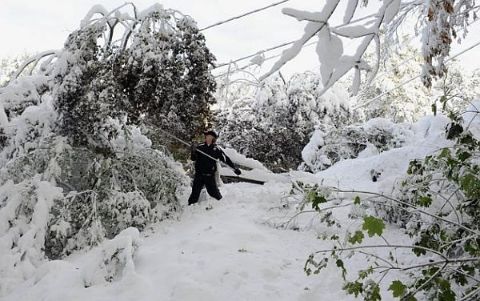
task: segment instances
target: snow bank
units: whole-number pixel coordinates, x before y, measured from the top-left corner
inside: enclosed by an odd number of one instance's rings
[[[411,127],[413,135],[407,139],[403,147],[388,150],[374,156],[362,156],[362,158],[344,160],[337,163],[325,170],[315,174],[319,181],[324,181],[325,185],[337,186],[343,189],[349,189],[364,190],[380,192],[391,192],[394,184],[397,179],[405,175],[410,161],[414,159],[420,159],[442,148],[453,145],[453,142],[445,139],[445,128],[449,122],[448,118],[444,116],[428,116],[423,118]],[[380,174],[375,183],[372,178],[372,169]]]
[[[223,150],[227,156],[231,158],[233,162],[237,164],[248,168],[261,170],[268,171],[268,169],[260,162],[256,160],[251,158],[247,158],[246,156],[239,153],[234,149],[230,148],[224,148]]]
[[[124,279],[128,280],[131,277],[135,277],[135,270],[134,255],[141,242],[138,230],[135,228],[128,228],[119,233],[115,238],[103,242],[102,244],[83,254],[77,254],[65,260],[58,260],[48,261],[44,263],[36,269],[33,275],[20,285],[10,294],[1,300],[86,300],[91,293],[88,288],[94,286],[98,287],[103,287],[113,282],[118,282]]]
[[[39,265],[44,262],[43,248],[49,219],[49,215],[50,209],[55,201],[63,196],[61,189],[51,184],[50,182],[42,181],[39,175],[30,180],[26,180],[20,183],[14,184],[13,181],[9,181],[0,187],[0,280],[0,296],[4,295],[20,282],[32,276]]]

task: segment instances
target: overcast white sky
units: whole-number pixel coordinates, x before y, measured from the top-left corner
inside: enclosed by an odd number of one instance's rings
[[[0,57],[12,56],[26,52],[33,53],[45,50],[61,48],[68,34],[79,27],[80,21],[94,4],[101,4],[109,10],[124,4],[124,0],[0,0]],[[304,23],[298,21],[281,13],[281,7],[291,7],[313,11],[321,9],[323,1],[317,0],[292,0],[284,4],[224,25],[210,29],[204,32],[209,47],[217,58],[218,64],[227,61],[300,37],[303,31]],[[272,0],[165,0],[159,2],[167,8],[174,8],[192,16],[197,21],[200,28],[216,22],[277,1]],[[299,58],[292,62],[282,69],[287,75],[293,72],[317,68],[319,64],[313,50],[314,46],[303,51]],[[471,29],[471,36],[459,46],[455,46],[453,53],[472,44],[480,39],[480,26],[476,24]],[[480,67],[479,55],[480,47],[469,53],[463,61],[468,68]],[[151,0],[132,0],[141,11],[157,1]]]

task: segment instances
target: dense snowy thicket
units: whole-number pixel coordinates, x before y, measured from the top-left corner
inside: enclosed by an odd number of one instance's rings
[[[363,86],[356,98],[349,97],[345,84],[340,83],[324,95],[321,95],[320,75],[311,72],[295,75],[286,82],[281,75],[266,80],[261,86],[247,81],[238,81],[226,77],[219,82],[217,112],[217,125],[222,133],[222,140],[242,153],[264,162],[271,168],[278,171],[299,167],[303,170],[315,172],[327,168],[339,160],[356,157],[364,150],[363,156],[402,146],[409,135],[409,126],[406,122],[413,122],[432,113],[432,105],[440,111],[447,110],[462,111],[480,92],[479,87],[480,77],[478,72],[468,73],[461,71],[457,65],[453,64],[442,80],[435,82],[431,89],[425,88],[418,80],[391,91],[394,87],[418,74],[419,55],[412,47],[407,47],[389,55],[389,59],[381,66],[379,76],[369,85]]]
[[[327,273],[331,275],[331,268],[337,268],[343,280],[343,289],[346,293],[365,300],[382,300],[392,298],[402,300],[477,300],[480,295],[478,282],[480,257],[478,228],[480,187],[479,171],[480,137],[480,104],[477,99],[459,113],[450,112],[449,116],[427,116],[409,126],[410,135],[403,146],[375,154],[342,161],[314,175],[315,179],[299,175],[302,180],[292,185],[292,198],[285,205],[297,204],[298,212],[282,226],[302,228],[321,223],[330,229],[322,232],[322,239],[334,243],[317,249],[307,260],[304,271],[308,274]],[[306,217],[314,215],[310,221]]]
[[[141,230],[151,223],[171,216],[180,210],[179,196],[188,181],[181,165],[173,160],[166,148],[152,149],[152,137],[159,137],[158,127],[167,129],[172,133],[184,138],[189,138],[201,132],[209,119],[215,84],[209,70],[214,58],[206,47],[204,38],[191,18],[156,5],[141,13],[132,4],[133,14],[125,13],[122,7],[110,12],[99,6],[93,7],[78,29],[70,34],[63,49],[41,53],[21,66],[10,82],[0,89],[0,275],[0,295],[7,293],[15,284],[28,278],[46,258],[57,259],[80,249],[97,245],[106,238],[112,238],[130,226]],[[114,276],[108,276],[130,260],[134,250],[134,239],[115,238],[102,253],[105,257],[98,260],[106,266],[105,280],[109,281]]]
[[[334,88],[320,97],[320,80],[318,75],[308,72],[301,74],[296,74],[286,82],[280,77],[274,77],[256,89],[252,89],[248,84],[232,85],[228,97],[221,99],[219,112],[217,116],[217,126],[220,131],[222,141],[245,155],[259,160],[275,171],[284,171],[290,169],[296,169],[301,162],[301,151],[310,138],[310,133],[317,127],[321,126],[329,128],[334,128],[354,122],[360,117],[350,110],[348,95],[341,87]],[[231,102],[231,106],[225,105]]]
[[[310,140],[302,151],[302,157],[304,164],[303,169],[308,171],[315,172],[325,169],[342,160],[360,157],[368,157],[393,148],[397,148],[403,146],[408,139],[412,136],[411,125],[405,123],[401,124],[396,124],[389,120],[384,118],[369,119],[366,123],[360,124],[350,125],[334,128],[318,129],[314,131]]]

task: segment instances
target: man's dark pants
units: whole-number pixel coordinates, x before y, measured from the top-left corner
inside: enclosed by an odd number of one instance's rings
[[[218,200],[222,199],[222,196],[216,184],[215,178],[215,174],[196,174],[194,177],[192,192],[188,200],[189,205],[196,203],[198,200],[202,189],[205,186],[209,195]]]

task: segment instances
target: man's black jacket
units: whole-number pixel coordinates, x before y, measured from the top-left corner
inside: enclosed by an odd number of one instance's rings
[[[196,149],[207,154],[212,157],[221,161],[225,163],[234,169],[236,168],[234,164],[228,156],[215,144],[207,145],[205,142],[192,149],[191,158],[195,163],[195,170],[197,175],[213,175],[217,168],[216,161],[195,150]]]

